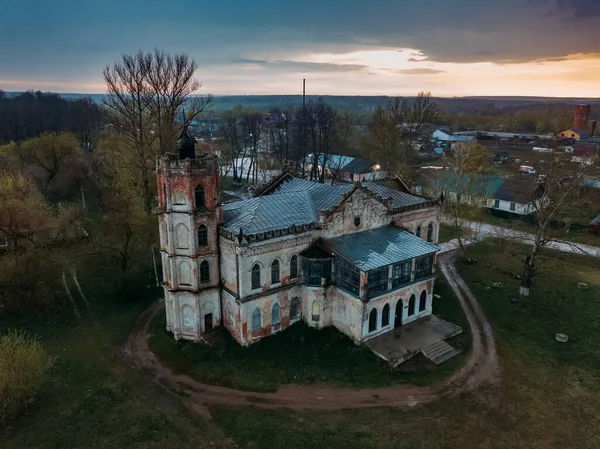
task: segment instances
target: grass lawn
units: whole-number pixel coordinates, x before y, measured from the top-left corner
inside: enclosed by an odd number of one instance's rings
[[[145,273],[142,273],[142,285],[135,294],[116,292],[113,285],[116,273],[104,271],[93,263],[81,263],[78,268],[80,284],[91,306],[88,312],[72,281],[69,285],[86,324],[79,326],[71,306],[65,306],[56,311],[36,316],[24,315],[0,318],[0,332],[13,328],[23,329],[40,338],[46,349],[55,359],[51,374],[34,403],[29,406],[24,414],[0,428],[0,448],[41,448],[45,449],[86,448],[197,448],[207,438],[214,442],[214,447],[226,447],[216,428],[192,417],[150,382],[128,366],[122,359],[121,348],[137,318],[157,292],[146,288]]]
[[[421,372],[395,370],[365,347],[356,345],[352,340],[332,327],[317,330],[302,323],[297,323],[286,330],[248,347],[242,347],[223,331],[221,347],[211,348],[202,344],[174,340],[171,334],[165,331],[165,317],[161,312],[153,323],[150,346],[160,359],[178,371],[188,374],[204,382],[250,391],[269,392],[276,391],[280,384],[327,384],[339,387],[361,388],[384,386],[397,383],[429,384],[443,378],[461,366],[468,351],[470,340],[468,332],[455,338],[454,345],[465,350],[460,356],[439,367],[427,366]],[[467,322],[458,302],[443,278],[436,280],[436,291],[442,298],[434,302],[434,312],[447,320],[466,328]]]
[[[457,229],[453,226],[445,224],[440,224],[440,227],[438,239],[438,243],[443,243],[457,238],[458,237],[457,233]]]
[[[425,406],[406,411],[385,408],[328,412],[290,412],[257,410],[253,408],[211,407],[214,420],[241,448],[274,448],[417,448],[430,449],[465,448],[592,449],[600,447],[600,354],[598,347],[600,338],[600,259],[547,252],[530,298],[511,302],[519,284],[512,274],[521,272],[519,262],[501,242],[489,240],[467,249],[468,254],[480,260],[478,265],[460,267],[461,272],[482,305],[495,331],[501,363],[502,384],[498,389],[483,390],[453,398],[445,398]],[[570,338],[567,344],[555,342],[555,332],[565,332]],[[590,288],[585,291],[575,288],[578,281],[588,282]],[[491,283],[501,281],[505,287],[493,288]]]

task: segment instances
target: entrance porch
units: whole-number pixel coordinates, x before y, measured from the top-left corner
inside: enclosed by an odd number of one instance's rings
[[[432,314],[407,324],[398,327],[390,331],[366,341],[365,345],[371,349],[378,356],[387,361],[394,360],[397,365],[401,364],[420,352],[421,352],[434,363],[439,364],[460,353],[443,341],[462,333],[461,328]]]

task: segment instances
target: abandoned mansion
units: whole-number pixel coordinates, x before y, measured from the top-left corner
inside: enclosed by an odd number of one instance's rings
[[[314,327],[334,326],[357,342],[363,342],[431,314],[437,241],[442,202],[413,195],[401,179],[389,179],[340,185],[319,184],[283,173],[251,198],[221,204],[218,158],[212,154],[196,155],[193,141],[185,129],[178,143],[178,154],[166,154],[157,163],[158,209],[167,327],[177,339],[200,340],[216,326],[224,326],[240,344],[247,345],[280,331],[301,320]]]

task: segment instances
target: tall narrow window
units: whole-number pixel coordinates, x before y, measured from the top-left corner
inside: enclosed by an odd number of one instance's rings
[[[200,265],[200,282],[202,283],[206,283],[210,282],[210,276],[209,265],[208,261],[203,261]]]
[[[408,317],[414,315],[415,311],[415,305],[416,299],[415,295],[411,295],[411,296],[409,300]]]
[[[433,224],[431,223],[429,223],[427,230],[427,241],[429,242],[433,242]]]
[[[208,245],[208,231],[206,226],[204,225],[200,225],[198,229],[198,245],[199,247]]]
[[[205,209],[206,206],[205,201],[205,192],[204,188],[200,185],[198,185],[195,189],[195,202],[196,208],[197,210],[201,210]]]
[[[276,259],[272,262],[271,267],[271,284],[275,284],[280,282],[280,266],[279,261]]]
[[[512,202],[510,204],[510,211],[515,211],[516,209],[516,203]]]
[[[388,326],[389,324],[390,308],[389,304],[385,304],[385,305],[382,311],[382,327]]]
[[[297,255],[293,255],[291,259],[290,264],[290,279],[294,279],[298,277],[298,259]]]
[[[377,328],[377,309],[373,308],[375,309],[372,309],[369,315],[369,332],[374,332]]]
[[[167,206],[167,187],[165,182],[163,185],[163,204],[166,209]]]
[[[260,270],[261,272],[260,266],[257,262],[252,268],[251,279],[251,287],[253,290],[261,287]]]
[[[252,318],[252,330],[255,331],[259,330],[262,328],[261,321],[261,314],[260,309],[257,308],[253,313]]]
[[[427,294],[425,290],[423,290],[420,296],[419,308],[419,312],[422,312],[426,310],[427,296]]]
[[[271,322],[272,326],[280,324],[280,305],[277,303],[275,303],[272,308],[272,318]]]
[[[320,307],[318,302],[316,301],[315,300],[312,304],[312,320],[315,321],[319,321],[320,319]]]
[[[299,299],[298,297],[294,297],[291,301],[290,308],[290,319],[293,320],[299,317],[300,311],[300,304]]]
[[[418,226],[416,232],[416,234],[414,234],[418,237],[421,237],[421,226]]]

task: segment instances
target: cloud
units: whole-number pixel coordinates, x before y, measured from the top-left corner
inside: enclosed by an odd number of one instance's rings
[[[427,75],[434,74],[447,73],[446,71],[442,70],[435,69],[429,68],[414,68],[410,69],[403,69],[395,71],[396,73],[410,75]]]
[[[365,65],[353,64],[344,64],[326,63],[299,61],[285,60],[275,60],[271,61],[259,59],[237,58],[233,58],[230,63],[276,70],[303,72],[368,72],[370,68]]]

